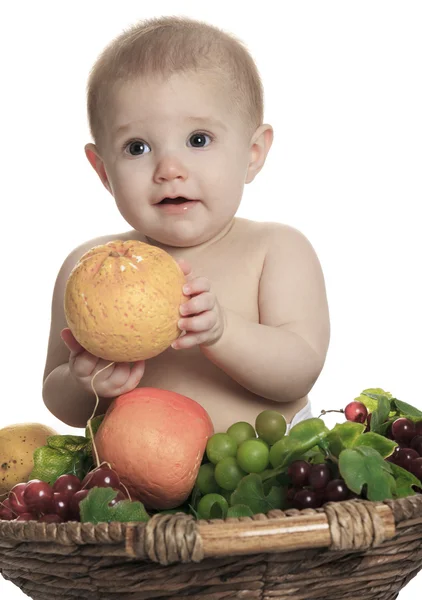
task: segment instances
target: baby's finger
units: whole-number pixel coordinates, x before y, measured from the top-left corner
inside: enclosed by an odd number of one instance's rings
[[[179,337],[176,341],[172,343],[172,346],[175,350],[191,348],[207,341],[208,337],[208,332],[202,332],[200,333],[190,334],[183,337]]]
[[[213,309],[215,305],[215,297],[213,293],[210,292],[206,292],[192,298],[188,301],[184,303],[180,306],[180,314],[184,316],[192,314],[198,314],[203,312],[208,311]]]
[[[72,366],[72,368],[74,375],[80,378],[89,377],[93,375],[95,370],[100,370],[95,368],[99,365],[100,360],[99,358],[86,351],[83,352],[70,357],[69,362]]]
[[[130,375],[130,365],[127,363],[116,363],[112,368],[104,370],[104,383],[111,386],[115,389],[119,390],[127,381]],[[108,370],[112,374],[106,376]]]
[[[183,272],[185,276],[188,276],[191,272],[192,270],[190,264],[184,259],[176,259],[176,261],[179,265]]]
[[[183,292],[188,295],[197,294],[210,291],[211,285],[209,279],[205,277],[196,277],[186,283],[183,287]]]
[[[75,338],[69,328],[65,328],[61,331],[60,335],[62,339],[70,351],[72,355],[80,354],[84,349]]]
[[[216,325],[217,321],[217,317],[215,313],[211,311],[207,311],[199,315],[188,318],[178,320],[178,327],[182,330],[196,332],[201,332],[209,330]]]
[[[126,383],[127,391],[134,389],[138,385],[144,374],[145,370],[145,361],[141,360],[134,363],[131,369],[130,375]]]
[[[126,377],[119,385],[117,380],[113,380],[113,396],[119,396],[132,390],[136,388],[143,375],[145,368],[145,361],[137,361],[131,368],[129,364],[125,363],[125,365],[130,370],[121,369],[119,376],[126,372]],[[122,367],[124,365],[119,365]]]

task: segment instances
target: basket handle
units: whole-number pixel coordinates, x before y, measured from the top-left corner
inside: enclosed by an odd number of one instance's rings
[[[198,562],[205,558],[271,552],[283,552],[314,548],[329,548],[333,550],[358,550],[376,546],[395,535],[395,524],[393,512],[388,505],[373,502],[352,500],[339,503],[326,503],[322,509],[316,510],[309,509],[302,511],[272,511],[267,515],[257,515],[253,518],[232,519],[207,521],[201,520],[197,521],[191,516],[184,513],[168,514],[156,514],[145,524],[128,525],[126,531],[126,552],[130,557],[147,558],[164,565],[176,562]]]

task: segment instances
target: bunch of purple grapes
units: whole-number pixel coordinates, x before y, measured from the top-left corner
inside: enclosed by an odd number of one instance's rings
[[[307,508],[317,508],[328,502],[335,502],[347,500],[358,496],[348,489],[344,480],[340,477],[337,469],[334,464],[330,466],[326,462],[318,464],[311,464],[304,460],[296,460],[291,463],[288,470],[288,475],[290,482],[287,493],[287,499],[291,507],[300,510]]]
[[[394,450],[392,455],[386,459],[409,471],[420,480],[422,480],[422,421],[415,422],[403,417],[395,420],[391,425],[386,436],[399,444]]]
[[[407,418],[403,417],[399,417],[391,423],[385,436],[399,444],[393,452],[394,453],[385,460],[394,463],[410,472],[422,481],[422,421],[414,422]],[[348,404],[345,409],[345,413],[346,419],[355,422],[366,423],[367,427],[366,431],[369,431],[371,415],[367,411],[366,406],[356,400]]]
[[[4,520],[23,521],[35,520],[48,523],[58,523],[68,521],[80,521],[79,503],[87,496],[92,487],[110,487],[118,491],[117,496],[109,503],[110,507],[120,501],[128,498],[117,473],[108,467],[101,466],[89,472],[82,481],[74,475],[70,474],[61,475],[52,485],[38,479],[31,480],[26,483],[18,483],[9,491],[8,498],[0,503],[0,519]]]

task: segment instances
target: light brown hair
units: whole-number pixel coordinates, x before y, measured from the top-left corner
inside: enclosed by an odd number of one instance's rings
[[[178,16],[166,16],[142,21],[126,30],[107,45],[92,67],[87,84],[87,102],[89,127],[95,143],[99,143],[103,126],[103,118],[111,96],[115,87],[138,77],[167,77],[176,72],[193,72],[204,74],[212,80],[216,79],[229,92],[231,106],[242,116],[247,132],[251,134],[263,121],[263,87],[256,64],[243,42],[233,35],[205,22]]]

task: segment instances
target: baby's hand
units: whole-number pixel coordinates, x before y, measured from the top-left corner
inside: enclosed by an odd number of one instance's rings
[[[133,363],[127,363],[123,362],[114,364],[95,377],[94,386],[98,396],[106,398],[112,398],[135,389],[143,376],[145,368],[145,361],[141,360]],[[70,329],[66,328],[61,331],[61,336],[64,342],[70,351],[69,362],[69,368],[72,375],[76,379],[83,390],[93,392],[91,385],[92,376],[111,362],[99,358],[88,352],[77,342]]]
[[[205,277],[196,277],[192,276],[190,265],[184,260],[177,260],[178,263],[186,276],[190,276],[183,287],[183,293],[187,296],[191,296],[190,300],[180,306],[180,313],[182,317],[178,323],[178,328],[185,332],[187,332],[172,343],[174,349],[180,349],[189,348],[199,345],[207,346],[212,344],[219,340],[223,334],[225,322],[224,315],[224,310],[220,305],[215,295],[211,290],[211,285],[209,280]]]

